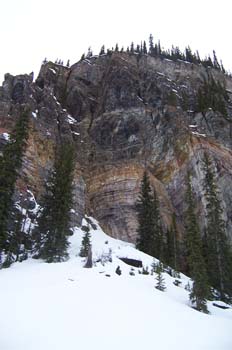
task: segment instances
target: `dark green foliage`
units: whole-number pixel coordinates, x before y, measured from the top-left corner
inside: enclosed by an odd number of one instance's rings
[[[162,274],[163,270],[163,266],[161,262],[160,261],[156,268],[157,277],[156,278],[157,281],[156,288],[157,289],[161,291],[164,291],[166,289],[165,282],[165,281]]]
[[[31,249],[31,236],[23,231],[23,225],[24,217],[20,209],[14,206],[11,212],[11,222],[9,226],[8,232],[7,243],[7,248],[5,251],[5,258],[3,263],[3,267],[9,267],[12,263],[17,261],[21,262],[27,259],[28,253]]]
[[[153,196],[147,172],[145,170],[143,177],[141,185],[141,189],[137,205],[138,225],[138,237],[136,247],[140,250],[148,254],[157,258],[161,258],[163,251],[163,235],[160,216],[158,199],[155,190]]]
[[[29,111],[23,111],[21,114],[10,137],[9,143],[5,146],[3,155],[0,159],[0,255],[3,251],[9,257],[15,253],[19,244],[16,232],[16,227],[13,226],[9,231],[9,222],[13,220],[14,207],[13,202],[13,196],[15,188],[15,184],[22,164],[23,153],[25,149],[28,136]],[[9,265],[13,261],[15,261],[14,258],[7,258],[8,261],[6,265]],[[15,226],[19,225],[16,219]]]
[[[205,175],[204,184],[204,188],[206,203],[206,215],[207,221],[204,238],[204,255],[210,284],[219,291],[221,299],[227,301],[227,294],[232,298],[232,256],[227,236],[226,237],[225,223],[223,219],[223,212],[216,182],[216,177],[211,160],[205,152],[204,159],[204,168],[203,168]]]
[[[153,230],[153,225],[151,220],[153,207],[153,200],[151,188],[148,175],[145,170],[141,184],[141,188],[137,205],[138,223],[139,224],[138,229],[138,235],[136,247],[140,250],[147,253],[150,252],[151,247],[150,246],[151,238]]]
[[[229,99],[225,86],[218,81],[214,81],[216,80],[211,76],[207,76],[209,77],[204,79],[201,86],[198,90],[197,95],[197,111],[202,113],[205,117],[206,112],[211,108],[213,111],[217,111],[220,112],[225,118],[227,115],[226,104],[229,100]]]
[[[145,275],[149,275],[149,272],[148,267],[147,265],[145,269],[143,266],[141,273],[141,274]]]
[[[180,280],[176,279],[175,280],[173,283],[175,286],[178,286],[182,284],[182,282]]]
[[[180,252],[179,243],[177,238],[177,234],[176,219],[175,214],[173,214],[171,227],[167,231],[167,240],[165,250],[165,263],[176,270],[180,270],[180,258],[179,260]]]
[[[206,299],[208,298],[210,294],[205,265],[203,257],[202,249],[202,245],[199,228],[196,216],[195,209],[195,203],[192,190],[191,183],[190,175],[188,173],[187,182],[186,200],[187,208],[185,215],[186,215],[186,235],[187,255],[187,259],[189,267],[190,274],[193,281],[193,286],[191,290],[190,297],[193,306],[198,310],[207,313],[207,303]]]
[[[172,90],[171,90],[167,97],[167,104],[173,106],[177,106],[178,102],[178,99],[176,93]]]
[[[38,220],[37,235],[37,244],[38,256],[48,262],[57,262],[64,261],[68,256],[67,251],[68,243],[67,238],[71,233],[69,228],[70,218],[70,211],[72,207],[72,185],[74,165],[74,150],[72,145],[68,144],[63,144],[58,151],[55,161],[54,168],[46,185],[46,191],[42,203],[43,210]]]
[[[164,50],[166,49],[161,48],[161,42],[154,43],[153,35],[150,33],[149,40],[149,48],[147,48],[146,40],[138,44],[131,43],[130,47],[127,47],[126,52],[129,54],[137,54],[137,61],[144,55],[150,54],[150,56],[162,59],[168,59],[174,61],[179,61],[177,60],[185,61],[189,62],[193,64],[200,64],[207,68],[213,68],[221,71],[225,74],[225,70],[223,66],[222,61],[219,65],[216,55],[213,50],[213,61],[210,56],[203,59],[201,59],[198,51],[193,52],[189,46],[185,48],[183,53],[178,46],[174,46],[170,49]],[[115,48],[107,49],[106,51],[108,56],[111,56],[113,52],[119,52],[119,48],[117,44]],[[88,58],[93,55],[92,51],[89,47],[86,57]],[[99,55],[103,54],[105,49],[102,45]],[[83,60],[85,56],[83,55],[81,60]],[[124,51],[122,47],[121,52]]]
[[[84,226],[86,228],[84,229],[85,233],[82,240],[81,246],[80,253],[79,252],[80,257],[87,257],[88,255],[89,250],[91,246],[90,237],[90,231],[89,226]],[[82,228],[83,231],[83,226]]]

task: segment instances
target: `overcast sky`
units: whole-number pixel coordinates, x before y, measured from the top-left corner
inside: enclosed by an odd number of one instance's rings
[[[142,40],[148,40],[149,34],[153,33],[154,41],[159,38],[163,47],[170,48],[172,44],[177,45],[182,49],[189,44],[194,51],[198,49],[201,56],[211,53],[215,48],[218,58],[222,60],[226,69],[232,72],[232,59],[231,28],[232,0],[191,0],[139,0],[81,0],[0,0],[0,31],[1,35],[0,74],[0,84],[3,79],[4,73],[8,72],[13,74],[29,73],[33,70],[37,76],[42,61],[46,56],[49,60],[62,59],[65,63],[69,58],[72,64],[79,60],[83,52],[87,52],[90,45],[95,53],[99,53],[100,48],[104,43],[106,47],[113,47],[117,42],[121,46],[127,47],[133,41],[138,44]]]

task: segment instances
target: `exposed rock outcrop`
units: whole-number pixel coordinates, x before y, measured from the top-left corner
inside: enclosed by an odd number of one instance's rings
[[[23,105],[29,107],[32,112],[30,124],[30,135],[24,159],[18,190],[23,195],[29,188],[39,201],[44,189],[44,183],[53,164],[55,147],[63,139],[67,139],[75,144],[77,161],[74,179],[74,193],[73,224],[80,224],[85,211],[97,218],[107,233],[115,237],[135,242],[137,224],[135,207],[144,168],[148,169],[152,185],[156,188],[160,201],[162,218],[164,227],[168,227],[171,221],[172,213],[176,212],[180,236],[183,231],[185,181],[187,170],[192,172],[195,193],[198,203],[198,211],[201,225],[204,225],[204,215],[205,211],[202,186],[202,161],[205,150],[209,153],[214,162],[226,220],[228,234],[232,237],[232,190],[230,185],[232,178],[232,101],[226,101],[227,115],[209,109],[204,115],[196,110],[196,93],[204,78],[211,76],[225,86],[231,98],[232,79],[219,71],[201,66],[180,61],[161,60],[147,55],[136,55],[115,52],[111,55],[96,56],[80,61],[69,68],[50,62],[43,64],[38,79],[34,83],[32,75],[22,75],[15,77],[7,74],[0,90],[0,134],[10,133]],[[4,141],[0,136],[0,145],[4,146]]]

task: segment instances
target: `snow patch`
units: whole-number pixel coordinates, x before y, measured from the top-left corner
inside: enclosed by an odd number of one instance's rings
[[[199,137],[206,137],[206,134],[203,134],[193,131],[191,133],[196,136]]]
[[[10,134],[5,132],[2,134],[2,137],[7,141],[11,140],[10,139]]]
[[[156,275],[147,275],[139,274],[140,268],[133,268],[122,261],[118,257],[127,257],[141,260],[144,267],[148,266],[149,272],[153,258],[135,249],[133,244],[121,241],[108,236],[101,229],[97,221],[92,218],[83,219],[82,225],[89,225],[93,252],[94,264],[93,269],[84,269],[85,259],[78,257],[84,232],[79,228],[75,227],[69,240],[70,244],[69,251],[70,259],[63,263],[52,263],[48,264],[39,260],[30,259],[22,263],[15,263],[11,268],[0,270],[1,287],[0,292],[0,307],[1,311],[0,326],[0,340],[1,348],[5,350],[59,350],[80,348],[86,350],[109,350],[128,349],[139,350],[144,349],[151,350],[155,348],[166,350],[194,350],[199,349],[210,350],[214,349],[227,350],[232,348],[231,328],[232,316],[232,309],[224,310],[213,306],[213,302],[207,302],[212,315],[206,315],[196,311],[188,306],[189,293],[184,288],[187,283],[192,283],[187,276],[180,275],[181,286],[173,285],[174,278],[164,272],[166,291],[162,292],[155,288],[156,280]],[[114,272],[119,265],[122,272],[121,277]],[[111,261],[103,260],[111,254]]]
[[[54,74],[58,73],[52,68],[49,68],[49,70],[53,72]]]
[[[69,114],[68,113],[67,118],[69,124],[74,124],[78,122]]]

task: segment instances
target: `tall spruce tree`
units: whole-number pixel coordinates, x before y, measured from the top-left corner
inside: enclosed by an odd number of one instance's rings
[[[72,185],[74,166],[74,150],[72,145],[68,144],[62,144],[56,156],[54,167],[49,180],[46,186],[46,193],[42,202],[43,209],[38,221],[38,225],[37,229],[39,240],[37,243],[38,256],[48,262],[60,262],[65,260],[69,257],[67,251],[68,245],[68,237],[70,234],[69,223],[70,225],[70,211],[72,207],[73,198],[72,193]]]
[[[89,223],[88,226],[86,226],[82,227],[82,230],[86,233],[83,236],[82,240],[81,247],[79,255],[81,257],[87,257],[88,255],[89,250],[91,247],[90,236],[90,232]]]
[[[165,284],[165,280],[162,273],[163,273],[163,265],[160,261],[156,267],[156,272],[157,276],[156,278],[157,282],[156,285],[156,289],[160,290],[161,291],[165,291],[166,287]]]
[[[151,250],[152,254],[151,255],[163,260],[164,256],[164,248],[163,235],[163,231],[161,223],[160,209],[158,197],[156,190],[154,188],[153,195],[153,203],[151,221],[152,221],[153,229],[151,239]]]
[[[232,257],[231,250],[226,233],[225,224],[223,217],[223,211],[216,182],[216,177],[210,157],[205,152],[204,157],[204,164],[203,169],[205,174],[204,183],[204,191],[206,203],[206,215],[207,221],[205,229],[204,246],[204,255],[210,284],[219,291],[221,299],[227,301],[227,294],[232,298]]]
[[[12,262],[16,260],[20,243],[19,235],[17,235],[19,224],[19,216],[16,221],[14,218],[15,210],[13,200],[13,196],[15,189],[15,184],[18,177],[20,168],[21,168],[23,155],[25,149],[28,136],[29,112],[28,110],[24,110],[20,115],[16,123],[14,130],[10,136],[10,140],[3,151],[3,155],[0,159],[0,259],[3,252],[5,255],[5,262],[1,259],[0,263],[3,263],[3,266],[9,266]],[[11,221],[11,228],[8,227]]]
[[[166,264],[175,269],[176,271],[180,269],[180,264],[179,257],[180,253],[179,244],[177,237],[176,217],[173,213],[171,226],[167,231],[167,239],[165,253],[165,260]]]
[[[196,208],[192,189],[191,182],[190,174],[188,174],[187,179],[187,184],[186,199],[187,209],[185,214],[186,220],[186,234],[187,256],[187,260],[189,267],[190,274],[193,281],[193,285],[190,294],[190,300],[193,306],[198,310],[203,312],[208,313],[207,306],[207,297],[209,297],[210,293],[205,265],[203,257],[202,248],[202,244],[200,235],[200,231],[196,216]]]
[[[137,230],[138,235],[136,247],[140,250],[146,253],[149,253],[151,248],[150,244],[151,240],[151,237],[153,233],[153,225],[151,220],[153,207],[153,199],[152,192],[148,175],[146,170],[143,175],[139,197],[136,207],[137,208],[138,226],[138,232]]]
[[[137,248],[142,251],[159,259],[162,256],[163,242],[162,243],[163,236],[161,224],[159,208],[159,204],[156,192],[152,193],[152,190],[150,185],[149,176],[145,170],[141,184],[141,189],[138,200],[137,205],[138,229]]]

